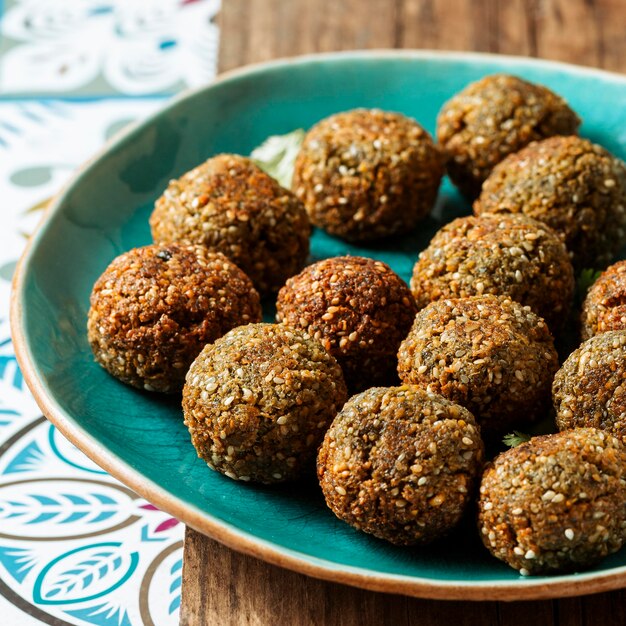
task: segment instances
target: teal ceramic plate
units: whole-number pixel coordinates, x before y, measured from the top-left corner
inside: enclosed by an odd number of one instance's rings
[[[262,488],[234,482],[208,469],[191,446],[177,402],[133,390],[108,376],[92,359],[85,330],[89,294],[94,281],[115,256],[132,247],[150,243],[147,215],[167,182],[213,154],[226,151],[247,154],[270,135],[308,127],[327,114],[356,107],[379,107],[412,115],[432,133],[441,103],[469,82],[491,72],[506,71],[546,84],[567,98],[584,120],[581,133],[626,158],[626,77],[554,63],[497,56],[383,51],[312,56],[251,67],[222,76],[216,83],[175,100],[156,115],[114,140],[99,157],[82,169],[54,203],[20,264],[15,283],[12,323],[20,365],[43,411],[71,441],[124,483],[187,524],[236,549],[304,573],[368,588],[425,597],[459,599],[530,599],[595,592],[626,585],[626,549],[613,556],[590,572],[547,578],[523,578],[485,552],[471,523],[448,539],[425,549],[397,548],[351,529],[328,511],[314,483],[294,487]],[[435,213],[412,236],[362,250],[316,232],[312,242],[313,259],[350,252],[365,254],[386,261],[407,280],[418,252],[441,222],[470,210],[446,181]]]

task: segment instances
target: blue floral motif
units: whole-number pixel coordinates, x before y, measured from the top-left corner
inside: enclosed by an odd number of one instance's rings
[[[18,582],[21,583],[27,575],[33,568],[37,564],[37,560],[32,551],[27,549],[5,546],[0,546],[0,562],[11,576]]]
[[[23,540],[42,538],[50,541],[95,536],[131,525],[138,520],[134,497],[127,490],[116,485],[98,481],[60,479],[30,479],[0,484],[0,531],[4,537]]]
[[[182,583],[182,558],[180,558],[171,566],[170,573],[173,577],[169,590],[173,597],[169,605],[169,609],[168,610],[170,615],[180,608],[181,595],[180,591]]]
[[[5,469],[3,473],[6,474],[20,473],[29,471],[35,469],[40,466],[45,462],[45,456],[41,449],[36,441],[34,441],[29,443],[14,456]]]
[[[177,90],[182,85],[208,81],[214,72],[217,27],[207,19],[219,9],[219,0],[181,1],[147,4],[109,0],[1,1],[0,36],[4,42],[0,91],[30,93],[49,85],[45,99],[16,99],[0,101],[0,190],[4,200],[0,252],[0,580],[24,605],[37,605],[38,614],[49,616],[45,621],[100,626],[141,626],[141,603],[145,601],[156,626],[174,626],[180,600],[179,570],[170,572],[173,559],[181,559],[182,527],[158,510],[141,508],[148,505],[100,469],[49,424],[44,422],[19,369],[8,329],[9,287],[26,232],[31,234],[43,208],[75,168],[128,120],[144,117],[158,106],[160,98],[94,100],[79,102],[50,98],[52,91],[62,97],[76,95],[62,89],[72,82],[85,95],[114,90],[146,94]],[[0,626],[39,621],[2,602]],[[153,564],[169,549],[169,559],[155,577]],[[148,523],[150,536],[164,540],[140,542],[140,530]],[[96,81],[84,82],[79,75],[81,68],[98,74]],[[178,64],[181,55],[189,55],[189,63]],[[35,583],[42,601],[36,600]],[[97,67],[89,60],[101,59]]]
[[[18,366],[14,353],[9,331],[8,321],[4,318],[0,318],[0,428],[11,425],[18,419],[31,412],[34,403],[24,383],[23,376]]]
[[[5,426],[11,423],[13,417],[19,416],[19,412],[12,409],[6,409],[0,407],[0,426]]]
[[[23,389],[24,383],[23,377],[16,360],[14,356],[0,356],[0,377],[7,379],[17,389]]]
[[[82,471],[97,474],[102,474],[106,475],[106,472],[97,466],[87,457],[66,440],[62,439],[54,425],[49,425],[48,442],[53,453],[62,461],[70,466]],[[68,452],[72,453],[73,458],[69,457]],[[62,444],[65,450],[60,449]]]
[[[74,549],[62,554],[46,565],[38,576],[33,589],[33,597],[37,604],[71,604],[96,599],[110,593],[125,583],[136,569],[139,559],[138,552],[127,553],[120,542],[103,542]]]
[[[150,528],[150,524],[144,524],[141,529],[141,542],[161,542],[167,540],[167,537],[162,537],[153,535]]]
[[[7,320],[0,318],[0,350],[3,354],[0,354],[0,378],[8,382],[17,389],[21,390],[24,386],[24,381],[16,359],[13,353],[11,340]]]
[[[91,500],[72,494],[57,494],[55,498],[40,494],[28,494],[29,498],[33,499],[43,511],[39,513],[34,517],[24,522],[28,524],[38,524],[44,522],[66,524],[81,520],[88,524],[107,520],[117,512],[117,502],[101,494],[88,494]],[[18,507],[22,510],[10,512],[9,516],[14,517],[18,515],[23,516],[27,515],[31,516],[33,512],[33,507],[27,507],[26,503],[11,501],[0,507],[0,511]],[[94,499],[105,506],[94,506]],[[68,501],[74,506],[70,508],[64,500]]]
[[[131,622],[126,611],[122,609],[105,604],[93,606],[85,608],[64,611],[70,615],[76,617],[98,626],[132,626]]]

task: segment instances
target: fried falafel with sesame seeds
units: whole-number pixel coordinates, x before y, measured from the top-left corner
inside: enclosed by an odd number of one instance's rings
[[[355,392],[377,384],[390,384],[397,380],[395,371],[397,348],[411,327],[417,308],[408,286],[383,262],[367,258],[346,256],[326,259],[306,267],[301,273],[289,279],[278,295],[276,320],[290,326],[301,328],[320,341],[341,365],[349,388]]]
[[[554,378],[553,387],[553,402],[556,413],[556,422],[559,430],[580,427],[594,427],[606,430],[626,444],[626,330],[622,331],[611,331],[597,335],[586,341],[567,358]]]
[[[481,471],[484,449],[478,426],[470,412],[442,397],[413,386],[372,388],[351,398],[331,424],[318,453],[318,478],[328,506],[335,515],[352,526],[398,545],[426,544],[445,534],[459,522],[472,496],[477,475]]]
[[[602,147],[575,136],[551,137],[532,144],[503,160],[493,171],[484,184],[480,196],[474,205],[474,213],[523,213],[548,225],[562,238],[571,256],[575,269],[606,267],[626,241],[626,168],[622,162]]]
[[[453,182],[466,197],[475,199],[480,192],[482,184],[497,164],[508,155],[517,152],[531,142],[555,135],[571,135],[576,133],[580,120],[563,99],[545,87],[505,74],[490,75],[470,84],[444,104],[437,118],[437,138],[446,158],[447,172]]]
[[[504,295],[531,308],[547,322],[549,327],[555,332],[561,329],[567,319],[575,288],[574,272],[565,246],[550,228],[541,223],[521,215],[484,215],[458,218],[446,225],[435,234],[428,247],[421,253],[413,271],[411,290],[420,309],[430,302],[442,298],[451,298],[485,294]]]
[[[531,311],[530,307],[521,305],[504,296],[486,295],[455,299],[441,299],[429,304],[417,314],[411,331],[401,345],[398,354],[398,372],[403,383],[422,386],[468,408],[478,422],[485,437],[492,437],[513,427],[526,426],[546,414],[549,409],[552,379],[558,368],[558,359],[552,336],[544,320]]]
[[[177,392],[181,390],[188,367],[203,347],[236,326],[261,320],[260,298],[251,281],[242,271],[222,254],[210,252],[203,246],[166,245],[151,245],[133,249],[117,257],[97,280],[92,291],[88,316],[88,338],[96,361],[115,377],[126,383],[147,391]]]
[[[491,554],[525,575],[546,574],[586,570],[606,556],[620,549],[626,537],[626,482],[623,477],[626,464],[626,450],[616,437],[595,428],[582,428],[538,437],[500,454],[485,470],[480,487],[478,525],[482,541]]]
[[[598,334],[613,330],[626,330],[626,260],[622,260],[608,267],[593,284],[587,293],[583,304],[581,316],[581,332],[583,341]]]
[[[291,191],[283,188],[271,177],[265,173],[248,158],[231,154],[223,154],[213,157],[176,180],[172,180],[163,194],[157,201],[149,222],[155,243],[183,242],[203,245],[210,250],[223,253],[248,274],[262,295],[277,292],[288,277],[296,273],[304,266],[309,250],[310,224],[304,207]]]
[[[296,161],[292,187],[305,206],[312,223],[331,234],[353,242],[373,240],[410,230],[432,210],[443,173],[442,159],[430,136],[416,121],[401,114],[372,109],[358,109],[336,114],[322,120],[307,133]]]
[[[212,344],[206,346],[190,367],[183,391],[184,422],[190,431],[192,442],[199,456],[212,468],[233,479],[268,484],[297,479],[311,463],[328,426],[347,399],[347,392],[340,367],[319,342],[300,330],[274,324],[251,324],[234,329]]]

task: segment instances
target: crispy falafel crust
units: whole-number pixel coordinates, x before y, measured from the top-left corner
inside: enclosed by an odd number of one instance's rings
[[[117,257],[97,280],[92,290],[88,320],[88,338],[96,360],[111,374],[126,383],[148,391],[177,392],[182,388],[188,367],[206,343],[213,341],[235,326],[261,320],[261,309],[259,295],[246,275],[222,254],[209,252],[203,246],[165,245],[151,245],[134,249]]]
[[[276,292],[288,277],[298,272],[305,263],[309,250],[310,224],[304,207],[291,191],[283,188],[249,159],[238,155],[224,154],[214,157],[175,180],[170,181],[169,186],[157,201],[150,219],[153,240],[158,243],[184,242],[203,245],[211,250],[223,253],[248,274],[261,294]]]
[[[480,196],[474,205],[474,214],[491,213],[523,213],[548,225],[562,238],[570,253],[575,269],[602,268],[609,264],[626,240],[626,170],[624,164],[602,147],[575,136],[551,137],[534,143],[505,159],[496,167],[485,182]]]
[[[537,437],[501,454],[485,469],[480,488],[478,524],[483,543],[493,555],[524,574],[543,574],[581,570],[589,567],[607,555],[617,551],[624,542],[626,530],[626,482],[623,478],[626,461],[626,450],[616,437],[597,429],[585,428]]]
[[[357,528],[398,545],[425,544],[445,534],[458,523],[472,495],[475,479],[481,468],[484,450],[478,427],[469,411],[441,397],[412,386],[373,388],[351,398],[330,426],[318,454],[318,476],[328,507],[341,519]]]
[[[470,84],[444,104],[437,118],[437,138],[446,157],[448,174],[456,186],[469,198],[475,198],[480,192],[481,186],[492,170],[505,156],[518,151],[531,142],[555,135],[570,135],[576,133],[580,120],[563,99],[545,87],[506,74],[495,74],[483,78]]]
[[[626,330],[626,259],[612,265],[605,270],[590,288],[583,304],[581,318],[581,330],[582,338],[586,340],[595,335],[614,330]]]
[[[184,419],[199,457],[205,460],[210,467],[234,479],[270,484],[298,478],[312,460],[328,426],[347,398],[347,392],[340,367],[319,342],[300,330],[273,324],[252,324],[234,329],[212,344],[206,346],[196,359],[189,370],[183,392]]]
[[[455,299],[444,299],[433,302],[419,312],[408,336],[401,344],[398,354],[398,372],[403,383],[420,385],[468,408],[475,417],[485,435],[491,436],[517,425],[528,425],[549,411],[552,379],[558,367],[558,359],[551,334],[544,320],[526,307],[503,296],[486,295]]]
[[[430,302],[442,298],[464,297],[484,294],[505,295],[531,308],[546,321],[553,331],[559,330],[567,319],[574,291],[575,282],[573,269],[565,246],[550,228],[541,223],[521,215],[495,215],[483,214],[480,218],[472,216],[458,218],[446,225],[435,234],[428,247],[421,253],[413,271],[411,290],[420,309]]]
[[[299,274],[289,279],[279,293],[277,303],[277,321],[301,328],[320,341],[324,346],[340,363],[350,389],[359,391],[376,384],[388,384],[396,381],[396,356],[398,347],[411,327],[417,308],[408,286],[384,262],[362,257],[333,257],[308,266]]]
[[[594,427],[606,430],[626,444],[626,331],[610,331],[593,337],[585,342],[567,358],[556,375],[553,384],[553,402],[556,413],[556,423],[560,430],[578,427]]]
[[[433,207],[443,172],[442,158],[429,135],[416,121],[401,114],[372,109],[357,109],[333,115],[319,122],[307,133],[296,161],[292,187],[307,209],[312,223],[332,234],[350,241],[364,241],[376,239],[412,229]]]

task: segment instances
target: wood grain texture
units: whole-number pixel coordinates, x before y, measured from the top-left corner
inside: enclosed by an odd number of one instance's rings
[[[525,602],[452,602],[424,600],[395,595],[371,592],[310,578],[237,553],[188,528],[185,537],[185,558],[183,572],[183,594],[180,626],[382,626],[557,626],[623,626],[626,622],[626,590],[590,596],[551,601]]]
[[[626,2],[622,0],[315,0],[224,0],[220,21],[222,35],[219,68],[226,70],[256,61],[313,52],[362,48],[421,48],[482,51],[541,57],[626,72]]]
[[[223,0],[219,19],[221,30],[220,69],[225,70],[254,62],[312,52],[364,48],[421,48],[481,51],[541,57],[626,72],[626,0]],[[187,528],[183,580],[181,626],[282,626],[317,625],[326,626],[414,625],[425,626],[621,626],[626,624],[626,591],[553,601],[504,603],[437,602],[369,592],[313,579],[240,555]]]

